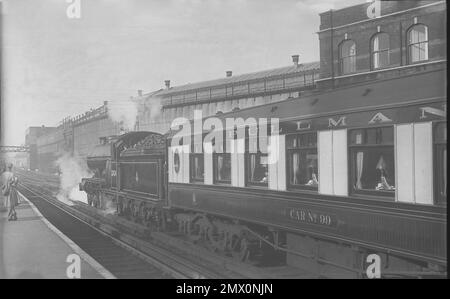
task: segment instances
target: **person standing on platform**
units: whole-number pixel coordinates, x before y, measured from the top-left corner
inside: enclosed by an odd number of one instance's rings
[[[4,197],[4,205],[6,208],[10,207],[10,213],[11,211],[10,197],[11,193],[11,184],[13,180],[14,176],[13,172],[12,171],[13,166],[10,162],[7,167],[7,170],[2,173],[1,176],[1,192]]]
[[[14,175],[9,183],[10,185],[10,189],[9,202],[10,206],[8,216],[8,220],[13,220],[13,221],[17,220],[17,216],[15,208],[18,204],[18,191],[17,193],[18,178]]]
[[[8,211],[7,204],[6,200],[8,199],[3,195],[3,193],[1,189],[0,190],[0,212],[3,212]],[[2,179],[3,174],[6,170],[6,164],[3,162],[5,161],[0,161],[0,187],[2,186],[2,182],[1,177]]]

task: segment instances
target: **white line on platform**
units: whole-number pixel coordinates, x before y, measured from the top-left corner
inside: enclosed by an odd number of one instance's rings
[[[46,226],[62,239],[69,247],[85,261],[98,272],[102,276],[107,279],[116,279],[116,277],[106,269],[88,254],[77,245],[69,238],[60,231],[47,220],[34,205],[34,204],[29,201],[24,195],[18,192],[21,197],[30,205],[33,210],[41,219],[46,225]]]

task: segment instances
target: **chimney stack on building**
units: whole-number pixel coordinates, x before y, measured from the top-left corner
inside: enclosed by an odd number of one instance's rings
[[[232,71],[226,71],[226,77],[232,77]]]
[[[165,80],[165,85],[166,89],[170,89],[170,80]]]
[[[292,55],[292,59],[295,66],[298,67],[299,65],[299,55]]]
[[[140,96],[141,98],[143,90],[139,89],[138,92],[138,96]]]

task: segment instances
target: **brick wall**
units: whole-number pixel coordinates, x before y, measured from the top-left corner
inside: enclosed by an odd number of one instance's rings
[[[340,75],[339,64],[339,45],[345,38],[353,40],[356,45],[356,73],[371,71],[370,47],[372,38],[378,31],[388,33],[390,38],[390,67],[408,65],[407,48],[407,32],[414,23],[414,18],[417,18],[417,22],[428,26],[429,54],[429,61],[434,61],[446,59],[446,4],[442,3],[413,10],[390,16],[382,17],[375,19],[367,19],[366,10],[369,4],[363,4],[333,12],[333,24],[335,28],[333,32],[324,29],[330,28],[330,11],[321,15],[321,30],[326,30],[319,33],[321,62],[320,70],[322,79],[331,77]],[[387,13],[396,12],[413,7],[432,3],[434,1],[381,1],[381,17]],[[362,20],[370,20],[354,24],[350,23]],[[351,25],[337,28],[346,24]]]

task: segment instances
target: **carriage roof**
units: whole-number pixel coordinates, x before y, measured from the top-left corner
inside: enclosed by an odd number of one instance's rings
[[[213,116],[223,120],[227,118],[241,118],[245,119],[251,117],[256,119],[261,118],[278,118],[280,122],[308,118],[318,117],[326,115],[334,115],[345,112],[363,111],[373,109],[387,108],[395,106],[437,100],[446,100],[446,70],[439,70],[389,79],[376,81],[368,84],[362,84],[339,88],[327,91],[319,91],[306,96],[288,99],[280,102],[272,103],[243,109],[227,113],[220,113]],[[169,135],[172,136],[177,132],[172,130]]]

